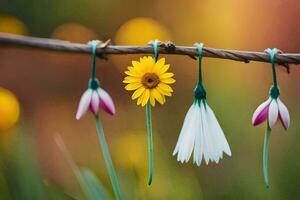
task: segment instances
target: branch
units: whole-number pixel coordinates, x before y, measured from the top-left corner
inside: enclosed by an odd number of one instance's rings
[[[39,38],[35,37],[19,36],[10,34],[0,33],[0,44],[11,45],[36,48],[47,50],[62,52],[87,53],[91,53],[91,47],[86,44],[72,43],[67,41],[52,39]],[[270,62],[268,54],[261,52],[248,51],[230,50],[219,49],[204,47],[203,50],[203,57],[210,57],[215,58],[228,59],[238,61],[242,61],[247,63],[251,61]],[[108,45],[108,46],[96,49],[99,56],[107,54],[152,54],[153,50],[152,46],[148,45],[144,46],[128,46],[112,45]],[[194,58],[197,56],[197,51],[196,47],[190,46],[178,46],[173,43],[168,42],[166,43],[161,43],[158,49],[159,53],[162,54],[185,55]],[[300,53],[284,53],[276,55],[276,63],[285,66],[288,70],[288,64],[300,64]]]

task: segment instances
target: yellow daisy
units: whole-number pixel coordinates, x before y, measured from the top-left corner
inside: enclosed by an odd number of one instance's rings
[[[151,106],[155,106],[155,100],[157,100],[160,104],[164,104],[166,100],[164,96],[171,96],[173,89],[168,85],[174,83],[175,79],[171,78],[175,75],[173,73],[167,72],[170,66],[169,64],[165,64],[165,58],[161,58],[155,63],[153,57],[149,56],[145,56],[141,58],[140,57],[140,61],[132,61],[132,66],[128,66],[128,71],[125,71],[126,76],[123,82],[127,84],[125,87],[126,90],[131,91],[135,90],[132,96],[133,100],[137,99],[137,105],[145,106],[150,99]]]

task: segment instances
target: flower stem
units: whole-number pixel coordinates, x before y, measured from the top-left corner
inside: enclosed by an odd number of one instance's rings
[[[117,200],[121,200],[122,198],[122,197],[118,181],[117,177],[111,158],[108,147],[105,137],[101,121],[99,118],[99,116],[95,116],[95,119],[97,131],[103,155],[105,161],[106,167],[108,171],[113,188],[115,195]]]
[[[153,169],[153,145],[152,132],[152,128],[151,111],[151,105],[149,101],[148,102],[146,106],[146,114],[147,124],[148,142],[148,151],[149,167],[148,184],[149,185],[151,185],[152,181]]]
[[[264,144],[263,157],[263,165],[264,181],[265,183],[267,188],[269,187],[269,183],[268,168],[268,149],[270,138],[271,128],[267,125],[266,131],[265,134]]]
[[[202,85],[203,88],[202,81],[202,56],[203,48],[204,44],[203,43],[197,44],[199,43],[195,44],[197,48],[198,52],[198,85]]]
[[[97,45],[101,42],[97,40],[92,40],[94,41],[90,41],[92,42],[90,43],[92,47],[92,67],[91,65],[92,69],[91,78],[93,81],[95,78],[95,73],[96,59],[96,55]]]

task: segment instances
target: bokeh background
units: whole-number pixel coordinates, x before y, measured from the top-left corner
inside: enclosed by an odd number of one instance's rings
[[[278,76],[282,99],[289,109],[291,117],[291,125],[287,133],[278,123],[272,132],[269,153],[270,189],[264,187],[262,169],[262,151],[265,126],[252,127],[251,122],[252,113],[260,103],[266,99],[272,81],[270,64],[254,62],[248,64],[227,60],[203,58],[204,81],[207,91],[208,102],[214,110],[225,133],[232,150],[232,157],[226,157],[218,164],[201,165],[197,167],[190,162],[186,164],[179,164],[172,155],[184,117],[193,100],[193,90],[197,80],[197,62],[185,56],[166,56],[177,81],[174,85],[174,95],[162,106],[157,105],[153,111],[154,145],[154,178],[152,187],[147,187],[147,149],[145,117],[145,110],[130,99],[131,94],[125,91],[122,81],[126,67],[139,56],[117,55],[108,57],[107,61],[97,60],[97,75],[103,86],[112,96],[116,104],[117,114],[112,117],[101,111],[101,116],[109,145],[125,199],[300,199],[300,162],[299,157],[300,105],[300,70],[299,66],[291,65],[291,73],[287,74],[283,68],[277,67]],[[80,168],[86,168],[97,177],[107,196],[113,196],[111,187],[100,150],[92,115],[88,114],[79,121],[75,121],[75,114],[80,96],[86,88],[90,73],[90,55],[51,52],[0,45],[0,126],[1,148],[0,199],[87,199],[70,165],[55,141],[55,135],[60,135],[74,162]],[[276,47],[285,52],[300,52],[300,0],[247,1],[235,0],[224,1],[212,0],[208,1],[192,0],[179,1],[95,0],[38,0],[0,0],[0,32],[67,40],[74,42],[85,43],[92,39],[112,39],[112,44],[146,44],[150,39],[171,40],[180,45],[192,45],[196,42],[202,42],[209,47],[232,49],[261,51],[268,47]]]

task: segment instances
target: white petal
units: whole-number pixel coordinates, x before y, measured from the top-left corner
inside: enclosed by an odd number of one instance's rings
[[[194,160],[194,164],[195,162],[197,166],[200,166],[202,161],[203,153],[203,134],[203,126],[201,118],[201,109],[197,109],[196,118],[197,118],[196,123],[198,124],[196,129],[195,136],[194,153],[193,151]]]
[[[180,135],[177,144],[173,153],[174,156],[177,152],[178,153],[177,158],[177,160],[183,163],[188,161],[192,153],[194,146],[195,138],[196,126],[197,122],[196,115],[198,107],[197,105],[193,104],[190,108],[186,115]]]
[[[206,111],[204,106],[202,102],[201,107],[201,118],[203,126],[203,153],[204,159],[206,164],[208,164],[210,160],[213,156],[212,157],[213,151],[213,146],[209,131],[209,129],[206,117]]]
[[[277,101],[276,99],[272,99],[272,100],[269,107],[269,113],[268,116],[269,114],[268,118],[269,126],[271,129],[275,124],[277,120],[278,116],[278,108]]]
[[[81,118],[86,112],[88,110],[92,95],[92,89],[87,89],[82,96],[80,100],[76,115],[76,118],[77,120]]]
[[[285,129],[289,129],[288,128],[290,124],[290,119],[289,112],[287,108],[278,97],[277,101],[279,110],[280,117],[283,125]]]
[[[92,94],[91,102],[90,106],[91,104],[91,111],[96,115],[98,112],[99,108],[99,104],[100,100],[99,97],[98,92],[94,90]]]
[[[232,155],[231,152],[229,145],[224,134],[222,129],[219,124],[215,115],[211,108],[207,105],[206,105],[208,116],[207,118],[209,122],[211,130],[211,132],[213,132],[216,138],[215,139],[217,142],[217,147],[219,151],[219,155],[221,159],[222,157],[223,152],[230,156]]]

